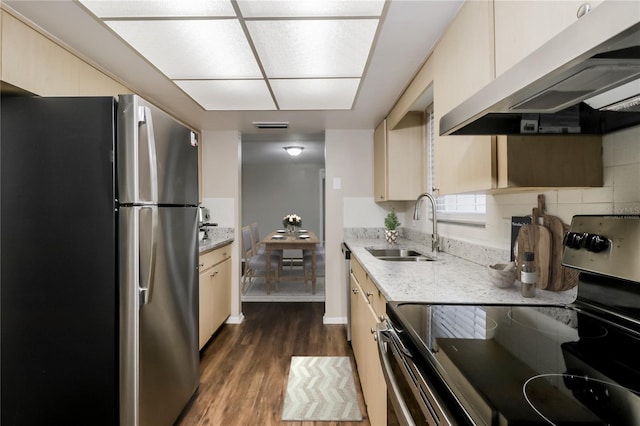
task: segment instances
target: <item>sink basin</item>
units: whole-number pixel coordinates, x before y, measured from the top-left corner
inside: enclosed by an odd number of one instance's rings
[[[383,249],[367,248],[367,250],[375,257],[381,260],[390,261],[432,261],[436,259],[434,259],[421,253],[414,250],[408,249]]]
[[[403,261],[416,262],[435,261],[435,259],[427,256],[421,255],[419,256],[392,256],[384,257],[386,256],[378,257],[375,258],[386,261]]]

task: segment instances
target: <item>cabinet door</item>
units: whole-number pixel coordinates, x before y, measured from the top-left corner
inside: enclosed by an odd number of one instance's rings
[[[495,27],[495,52],[496,76],[500,75],[569,26],[578,20],[577,14],[578,8],[586,1],[582,0],[557,0],[553,1],[494,1]],[[593,8],[600,4],[603,0],[589,0],[589,5]]]
[[[351,308],[352,344],[364,398],[371,425],[386,425],[386,414],[387,408],[386,387],[377,351],[377,343],[372,332],[376,328],[377,317],[364,290],[352,272],[351,277]]]
[[[387,161],[388,173],[387,178],[388,200],[414,200],[423,192],[424,184],[424,168],[425,162],[423,116],[423,112],[409,112],[398,124],[394,129],[387,129]]]
[[[364,349],[366,356],[366,374],[367,378],[365,398],[369,420],[371,425],[387,425],[387,389],[379,358],[377,344],[375,336],[372,332],[376,327],[378,321],[375,313],[371,307],[367,308],[365,323]]]
[[[429,61],[433,61],[434,73],[433,87],[434,91],[435,155],[435,183],[440,195],[485,190],[493,187],[495,183],[495,143],[491,136],[439,136],[439,122],[441,117],[494,79],[493,51],[493,1],[465,1],[457,16],[441,39]]]
[[[212,334],[211,328],[213,319],[212,314],[212,292],[213,290],[211,273],[212,269],[208,269],[199,275],[199,346],[200,350],[204,346],[211,336]]]
[[[351,307],[352,347],[361,378],[361,384],[364,389],[365,385],[363,380],[367,380],[359,369],[364,368],[362,364],[363,354],[362,336],[365,325],[363,321],[364,317],[363,313],[365,305],[361,302],[361,289],[355,277],[352,272],[350,280],[351,286],[350,301]]]
[[[231,284],[230,280],[231,276],[231,259],[229,258],[213,268],[211,279],[211,294],[212,312],[211,335],[215,332],[219,326],[223,324],[230,315]]]
[[[424,190],[424,163],[423,112],[410,112],[392,129],[388,129],[386,119],[375,129],[374,136],[374,193],[375,201],[393,201],[414,200]]]
[[[387,138],[387,121],[383,120],[381,124],[375,129],[374,136],[374,193],[375,201],[387,201],[387,164],[386,160]]]

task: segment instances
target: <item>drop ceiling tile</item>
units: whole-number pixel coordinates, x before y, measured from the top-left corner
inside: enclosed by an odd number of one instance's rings
[[[244,18],[285,17],[353,17],[357,16],[364,17],[380,16],[384,6],[384,0],[368,0],[354,1],[334,0],[312,1],[290,0],[265,0],[261,1],[249,0],[239,0],[238,4]]]
[[[177,80],[175,83],[206,110],[275,110],[276,108],[267,86],[263,80]]]
[[[129,0],[80,0],[90,11],[100,18],[145,17],[223,17],[235,17],[236,14],[230,0],[182,0],[178,1],[172,0],[139,0],[135,1]]]
[[[360,81],[360,79],[354,78],[346,79],[281,79],[269,80],[271,86],[279,106],[281,110],[332,110],[351,109],[353,105]]]
[[[268,78],[354,77],[361,77],[367,61],[379,21],[375,19],[354,19],[352,20],[304,20],[248,21],[246,23],[255,46]]]
[[[106,21],[106,24],[150,62],[171,79],[181,79],[258,78],[263,77],[239,22],[235,19],[206,19],[204,20],[144,20]]]

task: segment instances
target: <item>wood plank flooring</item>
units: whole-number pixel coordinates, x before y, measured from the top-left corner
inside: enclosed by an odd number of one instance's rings
[[[181,426],[204,425],[219,426],[258,426],[279,425],[302,426],[369,426],[351,346],[346,340],[345,325],[323,325],[324,303],[243,303],[244,322],[239,325],[224,324],[201,353],[201,383],[198,391],[176,425]],[[282,422],[281,417],[291,356],[347,356],[351,358],[354,378],[364,420],[360,422]]]

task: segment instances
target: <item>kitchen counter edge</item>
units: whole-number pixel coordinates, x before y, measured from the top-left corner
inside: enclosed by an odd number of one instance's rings
[[[367,251],[367,248],[395,248],[410,249],[425,253],[431,253],[428,247],[410,240],[402,239],[392,246],[380,239],[354,238],[344,238],[345,243],[366,271],[371,279],[388,301],[405,302],[460,303],[530,304],[551,304],[566,305],[574,302],[577,292],[576,288],[560,292],[536,289],[536,296],[532,298],[522,297],[518,283],[506,289],[496,287],[490,283],[486,265],[482,265],[439,251],[436,261],[416,262],[393,262],[377,259]]]
[[[234,240],[234,238],[228,237],[217,237],[219,238],[214,237],[207,240],[199,240],[199,255],[201,255],[232,243]]]

